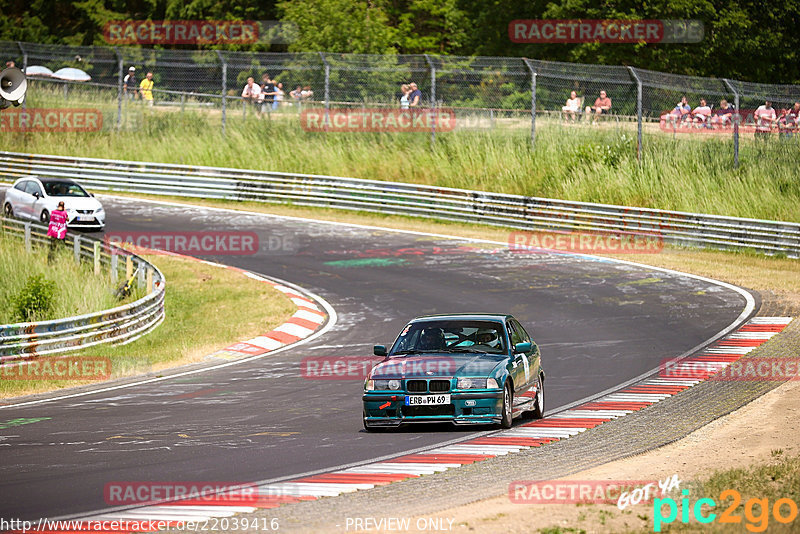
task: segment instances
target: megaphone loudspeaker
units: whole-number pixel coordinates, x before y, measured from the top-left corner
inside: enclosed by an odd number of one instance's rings
[[[14,103],[21,102],[27,90],[27,80],[25,75],[19,68],[11,67],[0,72],[0,98],[10,101]]]

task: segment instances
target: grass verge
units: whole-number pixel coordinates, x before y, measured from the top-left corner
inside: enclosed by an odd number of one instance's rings
[[[72,252],[62,245],[58,247],[52,262],[48,264],[48,248],[44,246],[34,247],[31,253],[27,253],[22,239],[0,232],[0,281],[0,324],[48,320],[85,314],[118,306],[130,300],[120,302],[114,296],[114,287],[107,276],[94,276],[91,264],[84,262],[79,265],[74,262]],[[15,302],[29,279],[38,276],[54,283],[52,291],[45,292],[52,295],[52,305],[44,313],[37,313],[30,317],[25,317],[17,313]]]
[[[124,102],[136,122],[128,129],[114,130],[116,101],[87,92],[83,99],[77,88],[66,101],[58,94],[43,89],[29,92],[29,107],[97,107],[106,110],[106,130],[97,132],[4,133],[4,150],[25,152],[297,172],[408,182],[545,197],[788,221],[800,221],[800,186],[794,166],[800,139],[756,141],[751,134],[742,134],[739,169],[733,169],[732,139],[728,136],[689,134],[674,136],[649,123],[645,129],[643,162],[636,161],[636,123],[605,123],[600,126],[567,125],[544,116],[537,119],[535,151],[530,149],[530,124],[524,119],[509,119],[490,130],[458,130],[439,134],[432,149],[429,133],[331,133],[305,132],[300,126],[296,107],[274,113],[270,119],[257,117],[251,111],[245,118],[236,105],[229,110],[226,135],[221,134],[218,111],[178,111],[157,106],[152,110]]]
[[[294,305],[281,293],[268,284],[250,279],[238,272],[212,266],[190,259],[158,255],[145,256],[162,271],[167,281],[166,308],[166,320],[151,333],[127,345],[121,346],[103,345],[72,353],[77,356],[109,357],[111,362],[111,379],[160,370],[169,367],[200,361],[206,355],[231,343],[266,332],[287,320],[295,310]],[[60,389],[73,386],[86,385],[92,382],[71,380],[32,381],[0,379],[0,398],[5,398]]]

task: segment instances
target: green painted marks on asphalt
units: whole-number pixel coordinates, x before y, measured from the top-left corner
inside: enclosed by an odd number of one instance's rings
[[[649,277],[651,278],[646,278],[638,280],[620,283],[616,286],[637,285],[643,285],[657,283],[662,281],[662,279],[655,277]]]
[[[38,418],[20,418],[9,420],[4,422],[0,422],[0,430],[22,425],[34,423],[45,420],[52,419],[49,417],[40,417]]]
[[[405,263],[407,260],[400,258],[356,258],[358,259],[341,260],[325,262],[324,264],[328,266],[345,268],[358,267],[381,267]]]

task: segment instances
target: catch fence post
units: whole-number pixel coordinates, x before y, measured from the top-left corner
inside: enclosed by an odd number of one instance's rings
[[[437,120],[436,107],[436,68],[428,54],[423,54],[429,66],[431,73],[431,86],[430,103],[432,119],[431,128],[431,147],[435,146],[436,134],[436,124]]]
[[[641,80],[635,71],[633,67],[627,66],[628,69],[631,75],[636,82],[637,86],[637,159],[640,163],[642,159],[642,84]]]
[[[325,111],[324,130],[327,131],[330,119],[329,117],[330,97],[330,66],[323,52],[319,52],[319,54],[324,66],[324,107]]]
[[[220,50],[215,50],[222,65],[222,85],[221,89],[222,111],[221,130],[224,137],[226,130],[226,102],[227,80],[227,63],[225,59]]]
[[[121,126],[122,114],[123,90],[123,73],[124,69],[123,58],[115,46],[114,52],[118,60],[118,84],[117,107],[117,111],[116,128],[119,130]]]
[[[740,100],[738,92],[733,85],[727,78],[723,78],[723,81],[728,88],[734,95],[734,105],[733,128],[734,156],[734,168],[738,168],[739,164],[739,131],[740,113],[739,108]]]
[[[535,133],[536,111],[536,90],[537,72],[533,66],[527,58],[523,58],[524,63],[531,73],[531,148],[535,149]]]

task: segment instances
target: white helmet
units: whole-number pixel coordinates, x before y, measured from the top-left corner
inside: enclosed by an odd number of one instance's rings
[[[490,347],[495,348],[499,346],[499,341],[496,329],[488,328],[480,328],[476,333],[476,344],[478,344]]]

